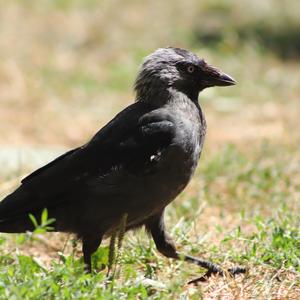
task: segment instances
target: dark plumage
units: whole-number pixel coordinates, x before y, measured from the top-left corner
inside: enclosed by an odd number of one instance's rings
[[[123,215],[127,213],[127,223],[126,230],[144,225],[151,234],[159,251],[168,257],[179,258],[170,236],[165,232],[163,216],[165,207],[185,188],[195,171],[203,145],[206,128],[206,122],[198,101],[198,93],[205,88],[212,86],[228,86],[236,83],[232,78],[209,65],[194,54],[180,48],[164,48],[156,51],[146,58],[135,82],[136,102],[123,110],[94,136],[87,144],[69,151],[25,178],[20,186],[0,203],[0,232],[22,232],[35,229],[27,214],[34,214],[38,220],[42,210],[46,207],[50,217],[55,219],[54,227],[56,231],[73,232],[82,239],[84,260],[89,270],[91,270],[91,255],[99,246],[103,236],[109,236],[117,227]],[[185,260],[191,261],[209,269],[209,272],[222,273],[221,269],[211,263],[184,255]]]

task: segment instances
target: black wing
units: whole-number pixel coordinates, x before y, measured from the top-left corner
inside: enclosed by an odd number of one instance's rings
[[[22,180],[21,186],[14,192],[6,197],[0,204],[0,220],[8,219],[14,217],[26,214],[31,211],[58,204],[65,198],[67,199],[69,194],[79,191],[82,193],[87,187],[86,183],[108,172],[115,166],[122,166],[129,169],[137,169],[143,166],[142,162],[150,157],[152,153],[167,147],[174,135],[174,126],[172,122],[172,117],[162,110],[162,111],[155,110],[151,107],[142,103],[135,103],[120,113],[110,122],[96,134],[90,142],[83,146],[69,151],[43,167],[37,170]]]
[[[72,155],[73,154],[80,149],[79,146],[78,148],[72,149],[61,155],[49,163],[33,172],[29,175],[21,180],[21,183],[24,184],[28,182],[35,177],[36,177],[41,174],[45,171],[51,167],[55,167],[59,161],[63,161],[63,159],[70,159],[70,158]]]

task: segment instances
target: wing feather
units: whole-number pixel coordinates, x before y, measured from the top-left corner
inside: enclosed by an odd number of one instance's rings
[[[76,206],[76,195],[84,195],[91,187],[90,182],[94,179],[101,180],[101,175],[106,174],[111,170],[119,170],[114,166],[122,166],[122,170],[133,172],[137,172],[145,167],[145,163],[149,161],[152,155],[164,148],[166,148],[171,141],[174,135],[174,128],[172,122],[162,114],[157,119],[157,113],[153,115],[153,108],[151,107],[135,103],[119,114],[93,137],[91,141],[83,146],[71,150],[60,156],[48,164],[35,171],[22,180],[21,186],[14,192],[6,197],[0,204],[0,220],[3,220],[26,214],[34,210],[41,209],[55,205],[59,205],[61,201],[72,201]]]

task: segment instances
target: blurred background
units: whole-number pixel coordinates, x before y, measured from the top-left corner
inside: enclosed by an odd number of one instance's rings
[[[282,208],[292,214],[292,222],[299,222],[300,155],[299,151],[300,133],[299,121],[300,103],[300,2],[296,0],[239,0],[186,1],[90,0],[13,0],[7,1],[1,0],[0,5],[0,193],[2,197],[19,184],[20,178],[67,149],[84,143],[118,112],[135,100],[132,86],[143,57],[160,47],[171,46],[187,48],[234,77],[239,84],[231,88],[215,88],[204,91],[200,97],[200,102],[206,115],[208,126],[206,145],[196,176],[191,184],[169,210],[169,225],[182,217],[189,219],[198,211],[196,219],[198,234],[211,230],[215,233],[206,239],[210,243],[218,243],[222,237],[222,227],[229,229],[240,225],[242,212],[245,231],[253,232],[254,226],[247,217],[260,216],[276,219],[275,213]]]
[[[159,47],[178,46],[193,50],[201,57],[232,75],[239,83],[236,87],[228,89],[213,89],[205,91],[201,96],[201,102],[208,115],[209,139],[219,139],[235,142],[253,143],[264,138],[282,140],[287,138],[297,130],[292,123],[297,118],[300,89],[300,71],[299,67],[300,49],[300,5],[298,0],[279,1],[275,0],[234,1],[226,0],[200,1],[176,1],[100,0],[54,0],[24,1],[0,1],[0,142],[2,146],[73,146],[86,140],[116,113],[134,100],[132,85],[142,58]]]

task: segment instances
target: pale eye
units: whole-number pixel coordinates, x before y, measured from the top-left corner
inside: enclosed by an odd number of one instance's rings
[[[188,66],[187,70],[189,73],[193,73],[195,71],[195,67],[191,65],[189,66]]]

